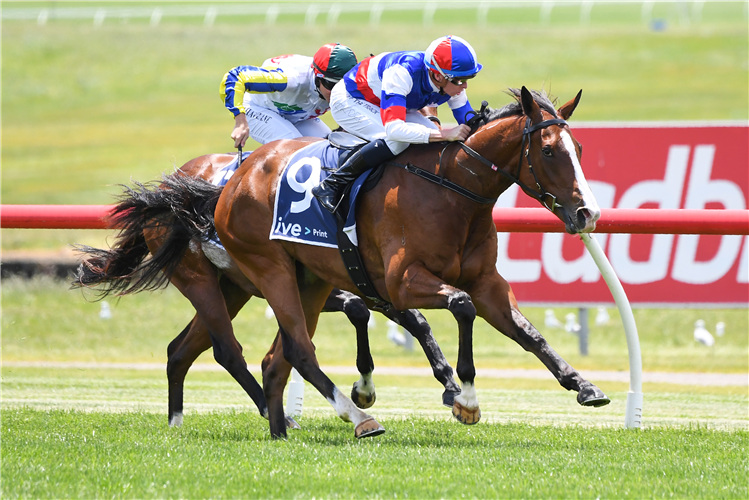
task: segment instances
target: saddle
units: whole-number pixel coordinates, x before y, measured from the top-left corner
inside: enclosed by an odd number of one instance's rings
[[[369,142],[359,137],[341,129],[337,129],[329,134],[328,139],[330,145],[342,151],[338,164],[338,169],[342,166],[351,154],[362,147]],[[361,188],[362,192],[367,192],[374,188],[381,178],[384,172],[385,163],[373,169],[369,176]],[[345,196],[349,188],[347,187],[342,196]]]

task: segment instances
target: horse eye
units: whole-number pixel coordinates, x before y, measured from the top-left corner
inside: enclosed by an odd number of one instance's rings
[[[550,146],[545,146],[542,148],[542,152],[545,156],[549,157],[553,156],[552,149]]]

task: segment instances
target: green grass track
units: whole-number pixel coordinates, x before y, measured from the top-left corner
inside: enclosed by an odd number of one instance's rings
[[[2,428],[14,430],[3,435],[2,460],[2,498],[484,498],[747,498],[747,431],[717,432],[702,428],[680,429],[659,428],[634,432],[616,428],[490,423],[467,427],[446,418],[383,418],[389,432],[376,438],[356,442],[350,426],[334,418],[312,417],[302,419],[304,430],[290,432],[288,441],[270,441],[263,418],[253,413],[233,412],[210,413],[193,416],[180,428],[167,428],[163,417],[144,412],[110,413],[18,409],[2,411]]]

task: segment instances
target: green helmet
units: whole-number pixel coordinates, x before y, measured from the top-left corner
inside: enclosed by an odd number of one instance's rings
[[[312,67],[317,77],[330,82],[337,82],[351,69],[357,64],[357,59],[353,51],[348,47],[339,43],[327,44],[320,48],[314,55],[313,60]]]

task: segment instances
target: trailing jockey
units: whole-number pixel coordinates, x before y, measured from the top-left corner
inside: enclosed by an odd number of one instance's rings
[[[221,99],[235,118],[235,125],[231,135],[236,148],[243,147],[250,136],[259,143],[264,144],[277,139],[290,139],[306,136],[326,138],[331,130],[319,117],[328,111],[331,89],[357,62],[354,52],[347,46],[337,43],[324,45],[311,57],[300,55],[283,55],[266,60],[261,67],[253,66],[237,66],[224,75],[220,88]]]
[[[363,172],[392,158],[406,149],[410,144],[466,140],[471,129],[466,125],[466,114],[473,111],[466,95],[467,81],[476,76],[483,66],[478,63],[474,49],[462,37],[446,36],[433,41],[425,52],[415,51],[389,52],[366,58],[349,71],[331,92],[330,102],[333,118],[345,130],[370,142],[349,157],[343,165],[312,190],[313,194],[328,211],[335,212],[345,187]],[[456,127],[442,128],[436,115],[428,117],[418,111],[425,107],[434,108],[447,102],[458,124]]]

